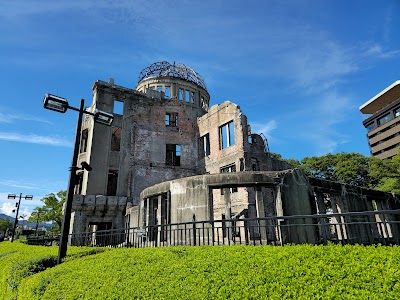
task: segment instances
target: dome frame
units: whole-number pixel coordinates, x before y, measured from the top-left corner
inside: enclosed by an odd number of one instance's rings
[[[195,71],[191,68],[183,64],[177,63],[170,64],[170,63],[166,61],[158,62],[152,64],[148,67],[142,70],[139,76],[138,84],[143,80],[150,78],[157,77],[170,77],[182,79],[194,83],[202,88],[208,92],[204,80],[200,74]]]

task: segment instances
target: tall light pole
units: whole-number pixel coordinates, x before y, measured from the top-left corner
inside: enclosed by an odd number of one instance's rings
[[[95,122],[109,126],[111,125],[114,118],[112,114],[97,110],[93,113],[84,109],[84,99],[80,100],[80,109],[69,106],[67,99],[57,96],[49,94],[46,94],[43,100],[43,104],[44,108],[56,111],[64,114],[68,108],[79,112],[76,130],[74,148],[72,159],[68,189],[63,218],[60,241],[57,263],[60,264],[66,255],[72,208],[74,189],[77,182],[76,177],[76,171],[80,169],[77,166],[78,157],[83,114],[93,115]],[[81,165],[89,172],[92,168],[86,163]]]
[[[45,208],[37,208],[33,211],[32,216],[36,215],[36,220],[35,235],[37,236],[38,227],[39,223],[40,215],[46,213],[47,213],[47,209]]]
[[[33,198],[33,196],[31,195],[22,196],[22,192],[21,194],[20,192],[19,199],[18,203],[16,203],[16,207],[17,207],[15,219],[12,233],[12,237],[11,242],[13,242],[16,228],[18,221],[18,217],[21,200],[21,199],[32,200]],[[16,199],[16,195],[14,194],[8,194],[8,199]],[[13,212],[15,211],[14,209]]]

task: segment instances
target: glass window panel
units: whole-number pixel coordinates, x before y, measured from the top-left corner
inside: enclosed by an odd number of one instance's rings
[[[366,127],[368,132],[376,128],[375,123],[373,123],[371,124]]]
[[[378,119],[378,124],[381,125],[382,125],[390,121],[392,118],[390,114],[386,114],[386,115]]]

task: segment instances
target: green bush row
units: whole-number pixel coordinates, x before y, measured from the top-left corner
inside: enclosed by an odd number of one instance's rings
[[[325,246],[291,245],[282,247],[272,246],[232,246],[180,247],[137,249],[114,249],[95,255],[67,261],[61,265],[22,279],[18,289],[18,299],[397,299],[400,294],[400,275],[398,268],[400,261],[400,246],[349,246],[331,245]]]
[[[0,299],[13,299],[17,297],[17,291],[22,279],[42,271],[48,268],[55,266],[58,252],[58,247],[30,246],[27,245],[18,241],[12,242],[4,242],[0,243]],[[65,260],[66,261],[96,252],[102,251],[104,250],[93,248],[84,248],[70,247],[68,250],[68,255]]]

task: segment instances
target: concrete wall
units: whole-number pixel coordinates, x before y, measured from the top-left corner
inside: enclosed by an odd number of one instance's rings
[[[86,195],[88,196],[78,195],[74,195],[72,206],[72,213],[70,229],[70,233],[77,235],[90,231],[90,225],[97,225],[107,223],[111,224],[111,229],[117,229],[124,228],[124,217],[128,201],[127,197],[106,196]],[[84,238],[81,236],[77,236],[72,239],[71,244],[80,244],[79,239]]]
[[[113,83],[98,81],[93,85],[93,101],[91,111],[97,109],[114,114],[113,126],[122,127],[120,151],[111,151],[111,128],[89,120],[84,123],[83,130],[88,129],[89,133],[87,151],[81,154],[79,162],[86,160],[94,168],[90,173],[84,172],[82,194],[94,194],[107,195],[108,170],[118,171],[118,183],[116,195],[132,197],[134,202],[138,202],[140,193],[144,188],[163,181],[192,175],[196,174],[197,164],[197,144],[192,141],[197,141],[198,133],[196,125],[197,117],[204,114],[204,109],[197,104],[188,103],[175,99],[163,99],[161,93],[153,91],[152,97],[137,91],[118,86]],[[180,166],[171,166],[166,164],[166,144],[176,144],[181,146],[181,161]],[[165,113],[178,113],[178,125],[171,127],[165,124]],[[122,102],[124,106],[122,115],[115,114],[113,107],[115,100]]]

